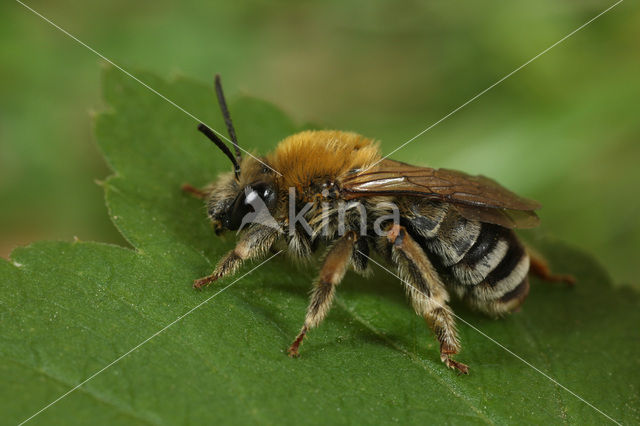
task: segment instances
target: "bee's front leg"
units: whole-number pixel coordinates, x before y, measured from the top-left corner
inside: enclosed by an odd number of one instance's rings
[[[353,231],[349,231],[334,244],[328,252],[325,259],[319,275],[314,283],[314,287],[303,327],[294,341],[288,350],[289,357],[295,357],[299,356],[298,349],[309,329],[317,326],[324,319],[328,312],[335,293],[335,288],[343,278],[352,260],[355,245],[358,238],[357,234]]]
[[[199,289],[225,276],[235,273],[246,260],[257,258],[265,256],[278,237],[278,231],[273,228],[261,225],[253,225],[247,232],[243,234],[233,250],[229,251],[218,263],[214,271],[211,275],[195,280],[193,286],[194,288]]]
[[[455,369],[464,374],[468,374],[468,367],[464,364],[451,359],[451,355],[457,354],[460,349],[453,313],[447,304],[449,297],[445,287],[436,271],[423,250],[406,231],[404,227],[393,225],[388,232],[387,238],[392,247],[392,257],[398,268],[398,273],[404,284],[408,295],[415,311],[424,318],[440,343],[440,358],[449,367]]]
[[[204,199],[207,197],[207,193],[205,190],[199,189],[191,185],[191,184],[186,183],[181,186],[182,191],[190,194],[196,198],[200,199]]]

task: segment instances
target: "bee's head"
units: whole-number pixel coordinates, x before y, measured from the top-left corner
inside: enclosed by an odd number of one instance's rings
[[[206,125],[201,123],[197,128],[204,134],[229,158],[234,168],[233,173],[224,173],[209,189],[209,196],[207,202],[208,214],[214,224],[217,234],[226,230],[238,230],[250,219],[254,222],[260,222],[261,218],[268,214],[269,218],[274,214],[277,206],[277,190],[272,169],[264,162],[252,156],[243,159],[223,93],[219,75],[216,75],[215,84],[218,99],[235,153],[233,155],[228,146]]]
[[[210,194],[207,203],[208,215],[213,222],[217,233],[227,230],[237,230],[243,227],[245,223],[252,222],[261,223],[261,219],[274,217],[277,209],[278,201],[278,191],[272,171],[253,158],[247,158],[242,163],[242,168],[237,179],[233,173],[226,173],[220,176],[210,189]]]

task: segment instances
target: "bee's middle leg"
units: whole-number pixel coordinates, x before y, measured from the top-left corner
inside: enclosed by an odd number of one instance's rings
[[[352,259],[355,245],[358,237],[355,232],[349,231],[334,244],[328,252],[318,277],[314,283],[314,288],[312,292],[310,303],[308,307],[304,323],[299,333],[294,341],[288,349],[288,354],[291,358],[299,356],[299,347],[309,329],[317,326],[324,319],[328,312],[335,293],[335,288],[343,278]]]
[[[387,239],[392,245],[392,258],[397,265],[399,275],[403,281],[414,310],[426,320],[440,344],[440,358],[449,367],[457,370],[468,375],[468,366],[464,364],[451,359],[451,355],[458,354],[460,347],[453,312],[447,304],[449,297],[445,287],[431,263],[422,249],[401,226],[393,225],[388,232]]]

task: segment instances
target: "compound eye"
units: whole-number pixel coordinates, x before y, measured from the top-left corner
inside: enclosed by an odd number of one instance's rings
[[[275,207],[276,201],[276,194],[272,187],[265,183],[260,183],[253,186],[252,187],[253,190],[250,195],[256,196],[260,198],[264,203],[270,211]]]
[[[276,193],[268,184],[260,183],[245,188],[236,198],[225,215],[222,222],[225,228],[232,230],[237,230],[242,224],[243,219],[248,213],[257,212],[265,207],[270,211],[275,207],[276,201]]]

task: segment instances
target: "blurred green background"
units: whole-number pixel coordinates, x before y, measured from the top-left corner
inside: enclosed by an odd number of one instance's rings
[[[603,1],[564,2],[496,1],[422,2],[256,1],[241,2],[185,1],[31,1],[26,3],[110,59],[129,70],[149,70],[167,78],[179,74],[210,82],[215,71],[222,74],[228,96],[244,92],[274,102],[297,120],[360,133],[381,140],[384,152],[389,152],[614,3]],[[616,282],[639,286],[636,262],[640,240],[640,198],[639,194],[640,122],[637,115],[640,96],[640,7],[627,0],[392,156],[416,164],[453,168],[491,176],[509,188],[542,202],[543,231],[594,254],[606,267]],[[125,244],[108,220],[100,187],[94,182],[110,174],[95,145],[90,112],[101,109],[99,58],[16,2],[6,1],[0,5],[0,253],[5,258],[13,247],[38,239],[95,240]],[[235,123],[241,137],[242,123]]]

